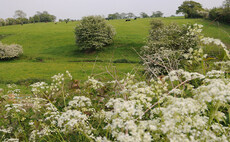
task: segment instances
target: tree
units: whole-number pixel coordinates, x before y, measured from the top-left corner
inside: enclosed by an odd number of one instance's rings
[[[182,5],[178,7],[178,11],[177,9],[176,14],[182,13],[184,14],[186,18],[199,18],[202,16],[197,12],[202,11],[204,11],[204,9],[203,9],[201,4],[194,1],[184,1]]]
[[[127,13],[127,18],[134,18],[136,16],[132,13],[131,12]]]
[[[0,26],[5,26],[5,22],[4,19],[0,18]]]
[[[106,20],[103,17],[99,16],[89,16],[87,17],[83,17],[83,18],[80,23],[76,26],[75,30],[76,44],[79,46],[80,50],[87,50],[89,51],[101,49],[107,45],[111,44],[113,40],[114,34],[115,36],[115,31],[111,25],[107,24]]]
[[[152,17],[162,17],[163,15],[164,14],[160,11],[155,11],[157,12],[153,12],[151,16]]]
[[[34,22],[53,22],[57,19],[56,18],[55,16],[50,14],[46,11],[41,12],[37,11],[37,12],[38,13],[33,16]]]
[[[29,17],[29,23],[35,23],[34,17]]]
[[[33,18],[35,23],[40,22],[40,16],[38,15],[34,15]]]
[[[225,0],[223,3],[223,7],[226,8],[230,8],[230,0]]]
[[[124,13],[124,12],[120,14],[120,18],[122,19],[126,19],[127,17],[127,13]]]
[[[16,10],[15,13],[14,17],[15,19],[20,18],[26,18],[26,13],[21,10]]]
[[[69,18],[65,19],[64,20],[66,24],[71,20]]]
[[[121,15],[117,12],[113,14],[109,14],[108,17],[108,19],[112,20],[113,19],[122,19]]]
[[[6,25],[15,25],[16,24],[16,20],[13,18],[7,18],[5,21]]]
[[[140,15],[141,18],[148,18],[149,17],[148,14],[144,13],[146,12],[141,12]]]
[[[28,19],[26,19],[26,13],[21,10],[16,10],[15,13],[14,17],[16,20],[16,24],[23,24],[28,23]]]

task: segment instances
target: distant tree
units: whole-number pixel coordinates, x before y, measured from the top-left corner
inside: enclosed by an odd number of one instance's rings
[[[157,12],[153,12],[151,16],[152,17],[162,17],[163,15],[164,14],[160,11],[155,11]]]
[[[14,16],[14,17],[16,20],[16,24],[23,24],[28,23],[28,19],[26,19],[26,13],[21,10],[16,10]]]
[[[15,19],[20,18],[26,18],[26,13],[21,10],[16,10],[14,16]]]
[[[230,0],[225,0],[223,3],[223,7],[226,8],[230,8]]]
[[[59,19],[59,22],[63,22],[64,20],[63,19]]]
[[[131,12],[127,13],[127,18],[134,18],[136,16],[132,13]]]
[[[35,23],[40,22],[40,16],[37,14],[33,16],[33,17]]]
[[[5,21],[6,25],[15,25],[16,24],[16,20],[13,18],[7,18]]]
[[[55,16],[50,14],[46,11],[41,12],[37,11],[37,13],[33,16],[34,20],[34,22],[53,22],[57,19],[56,18]]]
[[[34,17],[29,17],[29,23],[35,23]]]
[[[112,20],[113,19],[122,19],[120,14],[117,12],[113,14],[110,14],[108,15],[108,19]]]
[[[71,20],[69,18],[65,19],[64,20],[66,24]]]
[[[128,13],[123,13],[125,12],[121,13],[119,17],[122,19],[126,19],[128,17],[127,14]]]
[[[186,18],[199,18],[202,16],[197,12],[202,11],[204,11],[204,9],[203,9],[201,4],[197,2],[193,1],[184,1],[182,5],[178,7],[178,11],[177,9],[176,14],[182,13],[184,14]]]
[[[1,18],[0,19],[0,26],[5,26],[5,20]]]
[[[149,17],[147,13],[143,12],[141,12],[140,15],[141,18],[148,18]]]

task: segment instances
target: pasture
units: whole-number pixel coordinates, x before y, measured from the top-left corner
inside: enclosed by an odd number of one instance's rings
[[[62,72],[69,70],[75,79],[82,80],[86,80],[89,75],[97,75],[97,78],[111,77],[106,72],[106,68],[114,71],[116,67],[117,74],[122,77],[125,74],[129,72],[141,72],[142,68],[143,68],[138,55],[135,51],[140,51],[140,48],[145,45],[145,41],[148,34],[150,17],[146,19],[139,19],[126,22],[123,20],[111,20],[107,22],[112,24],[116,30],[116,36],[113,44],[109,46],[104,50],[91,53],[86,53],[79,51],[75,43],[74,28],[79,22],[70,22],[67,24],[64,22],[56,24],[52,23],[42,23],[19,25],[0,27],[0,41],[7,44],[17,43],[23,46],[24,54],[18,59],[7,61],[0,61],[0,87],[5,84],[14,83],[19,84],[26,81],[33,82],[40,81],[38,80],[50,81],[50,76]],[[230,26],[200,19],[185,19],[182,17],[174,17],[172,18],[160,18],[163,22],[168,23],[174,22],[180,24],[180,25],[188,23],[196,23],[204,25],[203,32],[205,36],[221,39],[229,48],[230,44],[229,36],[230,30]]]

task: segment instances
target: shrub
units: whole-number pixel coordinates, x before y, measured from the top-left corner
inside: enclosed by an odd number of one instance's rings
[[[150,21],[151,30],[163,27],[164,25],[164,24],[161,20],[155,19],[154,19]]]
[[[226,8],[214,8],[210,10],[209,15],[209,19],[212,20],[218,21],[221,22],[228,23],[229,25],[230,21],[230,10]]]
[[[182,27],[181,27],[175,23],[172,23],[168,25],[164,26],[162,22],[154,20],[155,21],[151,21],[151,27],[152,29],[150,31],[147,43],[148,46],[153,47],[155,46],[157,48],[164,47],[168,49],[177,50],[182,49],[186,50],[193,47],[197,46],[198,42],[199,34],[197,34],[193,32],[193,34],[186,34],[189,32],[193,29],[195,29],[200,28],[196,26],[198,25],[186,25]]]
[[[101,49],[107,45],[111,44],[113,42],[113,38],[115,34],[115,30],[114,29],[111,25],[107,24],[105,19],[100,16],[89,16],[87,17],[83,17],[79,25],[76,26],[75,30],[76,40],[76,44],[79,46],[80,50],[87,50],[91,51],[92,50],[96,50]]]
[[[10,45],[2,44],[0,41],[0,59],[9,59],[13,58],[18,57],[23,54],[23,50],[21,45],[15,44]]]
[[[145,46],[141,49],[142,57],[145,67],[145,71],[147,75],[152,76],[158,77],[160,75],[165,75],[171,71],[176,70],[180,68],[190,68],[193,72],[196,67],[202,66],[203,73],[205,73],[204,62],[211,60],[222,60],[230,58],[228,48],[218,39],[216,39],[205,37],[201,34],[203,26],[196,24],[192,25],[188,24],[181,27],[176,24],[170,24],[164,27],[163,24],[154,24],[156,23],[161,23],[158,21],[156,22],[154,21],[150,24],[161,25],[159,26],[152,26],[148,39],[147,46]],[[190,67],[191,65],[195,65],[191,68]]]

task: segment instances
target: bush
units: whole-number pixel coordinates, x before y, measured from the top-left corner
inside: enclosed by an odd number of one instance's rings
[[[164,24],[161,20],[155,19],[154,19],[150,21],[151,30],[163,27],[164,25]]]
[[[193,66],[192,71],[197,67],[202,66],[203,73],[205,73],[204,62],[211,60],[224,60],[230,58],[229,52],[226,46],[219,39],[215,39],[207,37],[205,37],[201,34],[203,26],[196,24],[192,25],[188,24],[181,27],[176,24],[171,24],[164,26],[158,21],[154,21],[150,23],[153,25],[148,38],[147,45],[141,49],[142,58],[145,66],[145,73],[151,77],[153,76],[157,77],[160,75],[164,75],[174,70],[178,70],[179,68],[183,68],[183,69]],[[158,24],[160,26],[154,26]]]
[[[169,49],[177,50],[180,49],[184,49],[186,50],[190,48],[195,47],[198,43],[197,38],[198,40],[198,36],[195,34],[191,35],[187,35],[188,31],[193,28],[193,25],[187,25],[182,27],[174,23],[164,26],[162,22],[154,20],[155,21],[151,21],[151,27],[152,29],[150,31],[147,43],[148,46],[153,47],[159,48],[161,47],[165,47]]]
[[[113,38],[115,34],[115,31],[111,25],[107,24],[105,19],[100,16],[90,16],[86,17],[83,17],[83,18],[80,24],[76,26],[75,30],[76,40],[76,44],[79,46],[80,50],[96,50],[101,49],[107,45],[111,44],[113,42]]]
[[[9,59],[13,58],[18,57],[23,54],[23,51],[22,46],[21,46],[17,44],[8,45],[2,44],[0,41],[0,59]]]
[[[226,8],[214,8],[210,10],[209,15],[209,19],[212,20],[218,21],[221,22],[228,23],[229,25],[230,21],[230,10]]]

